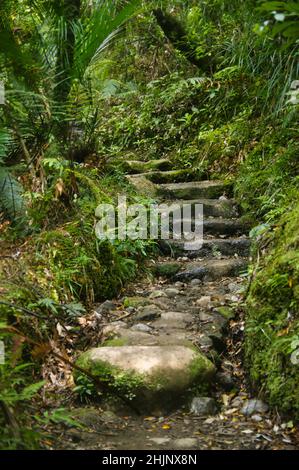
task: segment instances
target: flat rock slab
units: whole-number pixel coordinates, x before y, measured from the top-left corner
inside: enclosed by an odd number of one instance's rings
[[[102,345],[106,347],[125,346],[152,346],[187,345],[192,348],[192,343],[188,339],[188,335],[184,328],[172,328],[169,335],[167,331],[157,334],[151,334],[139,331],[135,331],[131,329],[124,329],[118,331],[114,338],[106,340]]]
[[[148,179],[153,183],[157,184],[162,183],[181,182],[189,180],[192,178],[192,173],[186,169],[181,170],[159,171],[149,171],[145,173],[141,173],[136,175],[132,175],[131,178],[137,178],[144,177]]]
[[[223,200],[219,199],[213,199],[199,198],[201,199],[181,200],[175,200],[177,201],[170,200],[165,203],[169,205],[174,204],[178,205],[182,208],[186,204],[191,206],[193,212],[196,205],[201,204],[203,207],[203,211],[204,217],[214,217],[233,218],[237,218],[239,214],[238,208],[236,202],[232,199]]]
[[[206,234],[217,235],[226,235],[235,236],[248,233],[249,227],[240,219],[233,219],[213,218],[204,219],[203,225],[204,237]],[[192,230],[194,230],[194,225],[192,225]]]
[[[129,175],[128,174],[127,179],[136,189],[140,194],[153,198],[155,198],[157,194],[156,185],[149,180],[146,176],[133,175]]]
[[[246,269],[248,262],[242,259],[227,259],[223,260],[213,260],[201,263],[187,263],[184,267],[184,271],[177,273],[174,277],[174,281],[186,281],[194,279],[202,279],[206,280],[211,281],[225,277],[238,276],[242,271]]]
[[[178,199],[188,199],[203,198],[210,199],[218,198],[224,194],[231,192],[232,188],[232,184],[219,181],[202,181],[198,182],[188,182],[182,183],[162,184],[157,187],[157,194],[162,197],[165,197],[171,199],[177,198]]]
[[[103,381],[110,389],[112,394],[115,389],[118,395],[129,396],[144,409],[153,409],[159,406],[169,408],[177,404],[178,397],[188,390],[191,386],[197,384],[205,385],[209,383],[215,374],[215,367],[206,357],[196,350],[190,347],[177,345],[169,345],[167,346],[127,346],[94,348],[86,352],[78,359],[77,364],[89,370],[93,375],[98,377],[99,382]]]
[[[160,240],[159,245],[163,254],[169,255],[173,255],[177,257],[181,256],[185,256],[191,259],[198,257],[208,257],[215,256],[220,253],[221,255],[228,256],[234,256],[236,253],[238,256],[245,257],[249,256],[251,242],[249,238],[243,237],[245,238],[230,238],[226,239],[216,238],[204,240],[201,248],[193,250],[185,250],[185,244],[184,240]]]
[[[160,328],[168,330],[175,329],[185,329],[187,325],[191,323],[195,320],[191,314],[182,312],[164,312],[166,313],[162,313],[160,319],[155,321],[151,324],[154,328]]]
[[[171,170],[172,166],[172,162],[166,159],[155,159],[157,160],[146,161],[148,162],[133,160],[129,160],[124,163],[126,168],[128,172],[132,174],[141,173],[149,171],[154,171],[158,170],[163,171]]]

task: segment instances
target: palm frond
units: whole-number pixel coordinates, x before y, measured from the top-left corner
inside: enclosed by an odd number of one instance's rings
[[[121,28],[125,22],[137,14],[142,4],[141,0],[129,0],[124,2],[109,2],[105,1],[95,8],[91,15],[85,20],[81,20],[77,24],[72,26],[75,28],[76,44],[74,57],[73,78],[81,78],[84,74],[89,65],[98,60],[100,54],[120,32]],[[110,4],[114,3],[114,7]],[[119,8],[116,8],[118,4]]]

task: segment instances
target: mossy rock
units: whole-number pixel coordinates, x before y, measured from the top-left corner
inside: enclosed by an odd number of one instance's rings
[[[143,173],[149,171],[164,171],[171,170],[172,164],[168,159],[158,159],[154,160],[151,160],[146,162],[135,160],[129,160],[124,163],[124,167],[128,172],[133,174],[136,173]]]
[[[196,181],[194,182],[175,183],[169,184],[162,184],[157,187],[157,192],[158,196],[164,197],[168,197],[170,199],[185,199],[190,200],[200,198],[212,199],[216,198],[216,199],[225,194],[229,196],[232,194],[233,184],[229,181]]]
[[[105,383],[111,394],[120,395],[134,401],[134,405],[144,412],[157,409],[169,409],[177,405],[179,397],[185,394],[192,386],[201,386],[205,390],[210,383],[215,373],[215,367],[209,360],[198,351],[191,347],[180,345],[154,346],[122,346],[94,348],[86,352],[78,359],[77,364],[87,370],[99,379],[99,383]]]
[[[292,355],[298,350],[299,326],[298,310],[299,306],[299,234],[298,230],[299,222],[299,205],[297,202],[293,209],[284,213],[271,236],[264,234],[271,240],[267,254],[260,261],[259,268],[253,281],[246,304],[245,343],[245,359],[253,387],[258,390],[262,387],[266,400],[270,405],[288,413],[299,419],[299,364],[292,362]]]
[[[148,305],[148,304],[152,302],[147,298],[140,296],[131,296],[133,297],[128,297],[124,298],[123,303],[124,307],[126,308],[131,307],[136,308]]]
[[[163,277],[170,278],[174,276],[178,273],[182,266],[178,263],[160,263],[153,267],[153,274],[159,277]]]
[[[157,189],[155,184],[149,180],[146,176],[142,175],[129,175],[128,174],[127,179],[129,182],[135,189],[139,194],[147,197],[155,199],[157,195]]]
[[[146,173],[142,175],[148,179],[152,182],[156,184],[165,183],[175,183],[187,181],[193,178],[193,174],[190,170],[186,169],[177,169],[179,170],[163,171],[153,171]]]
[[[226,319],[229,320],[234,318],[236,313],[235,312],[233,308],[226,306],[220,306],[222,307],[217,307],[217,312],[221,315]]]

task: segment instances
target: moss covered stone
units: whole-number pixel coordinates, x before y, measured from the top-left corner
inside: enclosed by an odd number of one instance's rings
[[[234,318],[235,316],[235,312],[233,308],[225,306],[220,306],[222,307],[217,307],[217,312],[221,315],[226,319],[229,320]]]
[[[177,274],[181,267],[182,266],[178,263],[173,262],[175,263],[164,263],[158,264],[154,266],[153,271],[156,276],[166,277],[170,278]]]
[[[108,386],[112,393],[114,391],[133,400],[144,408],[152,409],[160,404],[167,407],[171,407],[179,397],[194,385],[208,386],[215,373],[214,365],[204,356],[192,347],[180,345],[154,346],[139,346],[122,346],[94,348],[80,356],[77,362],[79,366],[84,367],[102,382]]]
[[[292,355],[298,349],[299,341],[299,287],[299,203],[292,210],[283,215],[272,236],[272,241],[267,254],[262,260],[252,285],[247,305],[245,347],[246,363],[249,370],[252,383],[256,388],[263,386],[263,390],[270,405],[275,406],[284,411],[290,412],[299,419],[299,365],[292,361]]]
[[[149,171],[164,171],[171,170],[172,164],[168,159],[155,159],[157,160],[152,160],[144,162],[144,161],[133,160],[129,160],[124,163],[125,167],[126,170],[131,173],[141,173]]]
[[[218,198],[224,194],[230,195],[232,191],[232,183],[228,181],[200,181],[198,182],[188,182],[177,184],[161,184],[157,189],[158,195],[164,197],[183,199],[210,198]]]
[[[151,171],[138,176],[142,176],[148,179],[152,182],[157,184],[162,183],[169,183],[182,182],[187,181],[193,178],[193,172],[187,169],[178,169],[180,170],[162,171]]]
[[[151,301],[151,300],[147,298],[139,296],[134,296],[130,297],[126,297],[123,302],[124,308],[133,307],[135,308],[145,306],[152,302]]]

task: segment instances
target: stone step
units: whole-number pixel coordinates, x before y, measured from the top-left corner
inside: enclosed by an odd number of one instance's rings
[[[241,257],[245,257],[249,256],[251,242],[249,238],[244,237],[242,238],[235,238],[223,239],[213,238],[204,240],[201,248],[193,250],[186,250],[184,240],[160,240],[159,243],[160,248],[163,254],[174,257],[185,256],[189,258],[217,256],[218,253],[225,256],[233,256],[236,254]]]
[[[203,223],[203,232],[204,238],[206,235],[221,236],[238,236],[248,234],[249,230],[249,226],[244,223],[241,219],[233,219],[211,218],[204,218]],[[185,218],[181,220],[181,229],[188,227],[188,232],[194,232],[195,228],[195,219],[189,219]],[[170,228],[170,236],[172,233],[173,226],[172,221],[172,216],[170,216],[169,226]],[[183,231],[186,233],[186,230]]]
[[[206,235],[221,236],[219,235],[234,236],[243,235],[248,234],[249,228],[242,220],[238,219],[233,219],[211,218],[204,218],[203,223],[203,232],[204,238]],[[181,220],[186,226],[191,228],[191,232],[195,230],[195,219],[185,219]]]
[[[159,276],[170,278],[174,281],[188,281],[194,279],[198,279],[206,281],[212,281],[226,277],[231,277],[238,276],[247,269],[248,264],[248,260],[241,258],[231,258],[222,260],[214,259],[203,261],[191,261],[186,263],[176,262],[168,262],[158,263],[154,268],[154,273]]]
[[[230,195],[232,192],[232,183],[228,182],[218,181],[202,181],[196,182],[192,182],[178,183],[166,184],[162,184],[157,187],[157,195],[164,198],[169,199],[192,199],[201,198],[212,199],[216,199],[224,195]]]
[[[182,169],[181,170],[159,171],[151,171],[130,175],[130,179],[145,177],[151,181],[152,183],[159,184],[183,182],[190,181],[193,176],[190,170]]]
[[[144,173],[150,171],[167,171],[172,169],[173,165],[168,159],[155,159],[157,160],[145,161],[131,160],[127,160],[124,164],[126,170],[129,174]]]
[[[168,409],[177,406],[179,397],[184,395],[191,387],[196,385],[206,387],[211,381],[215,373],[215,367],[206,357],[193,347],[179,345],[153,346],[135,345],[137,346],[115,346],[94,348],[86,352],[78,359],[77,364],[86,369],[101,381],[103,381],[109,389],[124,397],[130,394],[130,398],[134,404],[142,413]]]
[[[134,186],[137,192],[140,194],[148,197],[154,199],[157,197],[157,190],[156,185],[147,178],[148,177],[137,175],[127,175],[126,177],[130,184]]]
[[[238,207],[236,203],[233,199],[205,199],[201,199],[181,200],[174,200],[164,201],[162,202],[170,206],[174,204],[180,206],[181,208],[185,205],[190,205],[193,212],[196,205],[200,204],[203,205],[203,209],[204,217],[213,217],[234,218],[238,217],[239,213]]]

